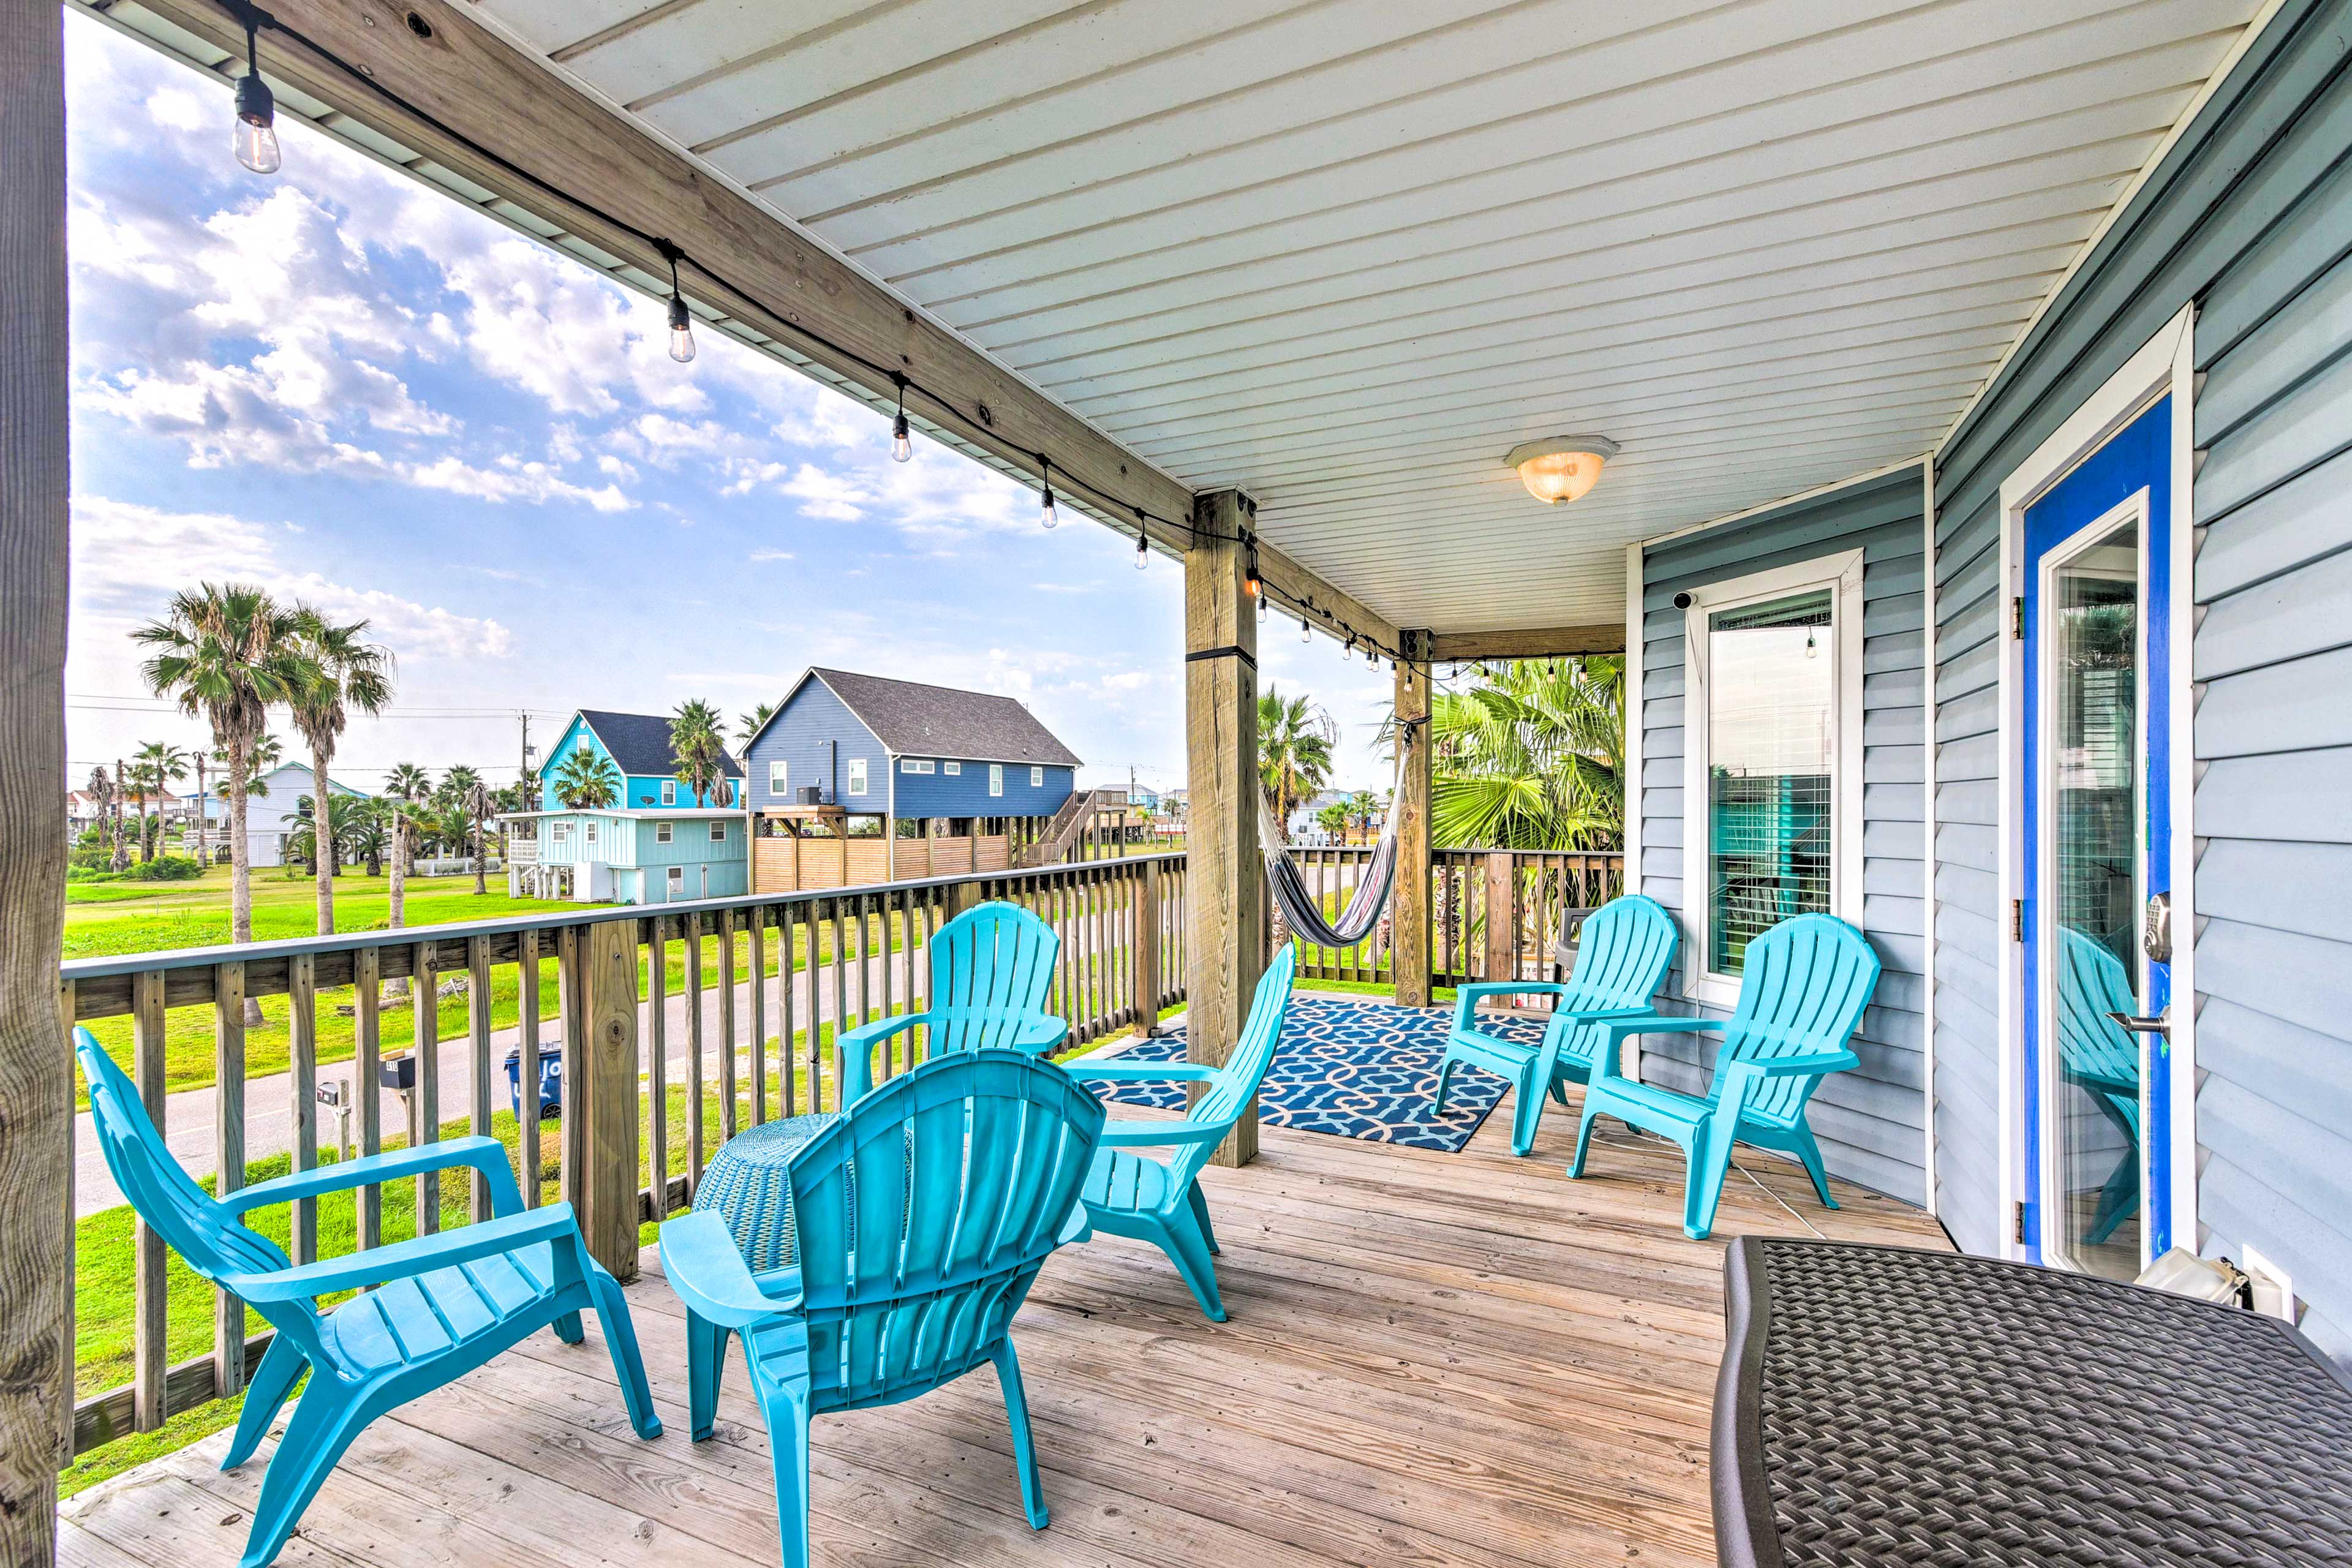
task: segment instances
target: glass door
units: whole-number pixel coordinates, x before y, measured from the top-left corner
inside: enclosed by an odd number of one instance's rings
[[[2024,878],[2019,923],[2024,952],[2024,1240],[2040,1261],[2127,1279],[2169,1245],[2170,956],[2169,551],[2150,548],[2169,515],[2170,398],[2154,404],[2025,510],[2025,592],[2020,608],[2025,658]]]

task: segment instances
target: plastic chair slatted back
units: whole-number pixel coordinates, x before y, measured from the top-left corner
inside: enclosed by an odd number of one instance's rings
[[[1562,1012],[1648,1007],[1671,960],[1678,939],[1674,919],[1657,901],[1637,894],[1615,899],[1588,918],[1581,931],[1575,967],[1555,1008]],[[1589,1066],[1607,1036],[1601,1027],[1589,1024],[1578,1027],[1563,1045],[1564,1053]]]
[[[2098,940],[2070,927],[2063,928],[2056,1021],[2063,1070],[2108,1102],[2136,1133],[2138,1126],[2140,1074],[2138,1053],[2128,1035],[2105,1016],[2108,1012],[2137,1013],[2139,1005],[2123,961]]]
[[[1252,1006],[1231,1056],[1189,1113],[1188,1120],[1202,1124],[1237,1121],[1260,1086],[1280,1040],[1286,1016],[1297,960],[1295,944],[1286,944],[1266,968],[1255,993]],[[1170,1165],[1173,1188],[1189,1184],[1214,1155],[1215,1144],[1195,1144],[1181,1149]]]
[[[1009,902],[991,901],[975,907],[945,924],[929,941],[929,1054],[1008,1045],[1023,1016],[1043,1011],[1058,957],[1060,939],[1041,918]]]
[[[1853,1034],[1873,994],[1881,963],[1859,932],[1843,921],[1823,914],[1806,914],[1776,924],[1747,946],[1738,1004],[1727,1028],[1725,1060],[1765,1061],[1843,1048]],[[1750,1094],[1748,1114],[1769,1123],[1793,1126],[1820,1081],[1818,1076],[1793,1076],[1767,1080]]]

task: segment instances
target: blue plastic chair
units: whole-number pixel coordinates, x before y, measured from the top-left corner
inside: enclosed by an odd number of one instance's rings
[[[946,922],[928,942],[929,984],[924,1011],[881,1019],[842,1035],[836,1044],[836,1073],[844,1108],[871,1090],[873,1050],[903,1033],[921,1027],[925,1035],[924,1059],[960,1050],[1000,1047],[1044,1056],[1060,1048],[1067,1037],[1067,1025],[1043,1010],[1059,952],[1059,938],[1041,918],[1010,902],[990,900]]]
[[[1512,1151],[1521,1158],[1531,1152],[1547,1093],[1566,1107],[1565,1084],[1588,1082],[1594,1058],[1606,1037],[1596,1021],[1612,1016],[1646,1016],[1654,1011],[1652,998],[1667,973],[1678,939],[1675,921],[1664,907],[1647,897],[1629,894],[1612,900],[1584,921],[1573,973],[1565,982],[1483,982],[1458,987],[1454,1017],[1439,1070],[1433,1114],[1443,1115],[1453,1071],[1465,1063],[1511,1079],[1517,1095],[1512,1128]],[[1495,1035],[1475,1027],[1474,1005],[1486,995],[1541,994],[1556,998],[1554,1011],[1538,1044]]]
[[[272,1563],[330,1471],[359,1432],[380,1415],[462,1375],[545,1327],[571,1344],[583,1341],[582,1310],[598,1312],[634,1429],[647,1440],[661,1433],[621,1287],[588,1253],[569,1204],[525,1210],[503,1147],[495,1138],[472,1137],[331,1164],[240,1189],[223,1200],[211,1197],[179,1167],[147,1114],[131,1082],[86,1029],[75,1030],[76,1052],[89,1087],[93,1124],[110,1172],[136,1211],[198,1274],[257,1310],[276,1332],[251,1379],[223,1469],[236,1468],[253,1455],[294,1384],[306,1370],[311,1374],[264,1477],[242,1563],[247,1568]],[[255,1209],[450,1167],[474,1169],[488,1180],[496,1217],[469,1226],[299,1267],[239,1219]],[[322,1313],[314,1297],[377,1286]]]
[[[1087,1218],[1099,1231],[1149,1241],[1168,1254],[1210,1321],[1226,1321],[1212,1258],[1220,1251],[1197,1176],[1256,1095],[1280,1038],[1289,1001],[1296,963],[1296,948],[1286,944],[1261,977],[1240,1037],[1223,1067],[1175,1062],[1126,1063],[1084,1059],[1066,1064],[1076,1078],[1113,1082],[1166,1080],[1203,1083],[1209,1086],[1183,1121],[1117,1122],[1104,1132],[1083,1191]],[[1164,1145],[1175,1151],[1167,1163],[1131,1150]]]
[[[1105,1119],[1101,1105],[1058,1068],[1017,1050],[982,1047],[929,1059],[865,1097],[789,1159],[785,1174],[797,1232],[795,1266],[752,1274],[719,1215],[701,1210],[666,1222],[659,1236],[663,1268],[688,1309],[689,1393],[693,1439],[711,1436],[728,1336],[739,1335],[770,1433],[785,1565],[808,1564],[809,1426],[814,1414],[894,1404],[940,1386],[984,1363],[993,1363],[1007,1408],[1024,1503],[1033,1528],[1048,1522],[1009,1323],[1054,1248],[1086,1235],[1077,1196]]]
[[[2140,1204],[2141,1081],[2139,1052],[2132,1037],[2108,1016],[2109,1013],[2137,1014],[2139,1005],[2124,963],[2102,942],[2071,927],[2062,927],[2057,1018],[2062,1073],[2084,1092],[2126,1142],[2124,1152],[2103,1186],[2098,1205],[2083,1239],[2091,1246],[2105,1243]]]
[[[1685,1234],[1697,1240],[1709,1235],[1736,1142],[1791,1153],[1803,1163],[1824,1206],[1834,1209],[1820,1150],[1806,1121],[1806,1106],[1823,1076],[1859,1065],[1847,1044],[1874,993],[1881,963],[1853,926],[1826,914],[1806,914],[1779,923],[1746,946],[1740,994],[1731,1019],[1649,1016],[1602,1020],[1598,1026],[1607,1034],[1584,1099],[1570,1177],[1583,1175],[1595,1120],[1605,1114],[1658,1133],[1682,1147],[1686,1160]],[[1619,1068],[1617,1043],[1624,1035],[1707,1031],[1725,1034],[1705,1099],[1625,1079]]]

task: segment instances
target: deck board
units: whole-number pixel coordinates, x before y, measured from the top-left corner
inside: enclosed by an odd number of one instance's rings
[[[1946,1246],[1934,1220],[1895,1201],[1841,1186],[1841,1211],[1821,1210],[1797,1168],[1751,1156],[1727,1184],[1715,1240],[1681,1237],[1679,1157],[1658,1140],[1603,1133],[1584,1182],[1564,1178],[1574,1119],[1553,1110],[1530,1160],[1510,1158],[1507,1117],[1493,1117],[1462,1154],[1402,1149],[1268,1127],[1255,1164],[1206,1172],[1231,1322],[1205,1323],[1163,1258],[1138,1244],[1108,1237],[1056,1256],[1016,1325],[1054,1523],[1034,1533],[1022,1518],[996,1385],[985,1373],[905,1405],[819,1420],[814,1452],[814,1546],[822,1563],[1302,1568],[1368,1562],[1521,1568],[1701,1565],[1714,1560],[1706,1495],[1707,1420],[1719,1348],[1722,1246],[1748,1233]],[[711,1442],[687,1441],[682,1315],[651,1254],[630,1298],[666,1435],[647,1445],[629,1432],[599,1334],[572,1348],[544,1336],[372,1427],[320,1493],[282,1563],[388,1568],[771,1563],[779,1561],[765,1435],[737,1365]],[[263,1466],[219,1472],[226,1432],[96,1487],[63,1506],[62,1561],[104,1568],[132,1560],[225,1566],[237,1561]]]

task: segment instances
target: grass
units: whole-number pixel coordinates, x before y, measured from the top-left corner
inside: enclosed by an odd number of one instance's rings
[[[64,957],[109,956],[227,942],[227,876],[223,868],[196,882],[154,885],[131,896],[75,901],[79,891],[118,893],[125,883],[69,889]],[[418,928],[520,914],[548,913],[579,906],[471,893],[471,879],[410,879],[404,925]],[[174,1008],[165,1016],[165,1079],[168,1092],[202,1088],[215,1082],[212,1012],[202,1006]],[[315,932],[314,887],[308,879],[289,880],[273,873],[254,879],[256,940],[306,936]],[[263,999],[264,1023],[247,1029],[246,1070],[249,1079],[286,1071],[290,1049],[286,999]],[[321,1067],[352,1059],[356,1048],[356,1018],[348,1014],[353,989],[345,985],[318,992],[318,1058]],[[337,883],[337,921],[344,931],[387,929],[386,879],[349,873]],[[506,963],[491,971],[491,1026],[508,1028],[520,1021],[520,966]],[[380,1045],[387,1054],[415,1041],[413,1004],[404,998],[387,999],[380,1016]],[[89,1021],[90,1032],[128,1071],[133,1055],[131,1020],[119,1016]],[[466,1035],[468,1002],[463,994],[438,999],[436,1033],[443,1041]],[[666,989],[674,997],[685,990],[686,944],[681,938],[665,945]],[[541,1017],[553,1017],[558,1002],[557,966],[551,955],[541,963],[540,991]],[[719,971],[717,940],[704,939],[703,984],[713,987]],[[795,930],[794,968],[809,968],[811,938],[807,925]],[[735,970],[739,982],[750,974],[749,932],[737,936]],[[779,973],[777,943],[765,942],[763,973]],[[819,962],[832,960],[830,925],[816,937]],[[903,921],[893,917],[893,951],[905,948]],[[638,975],[640,996],[651,994],[645,959]]]

